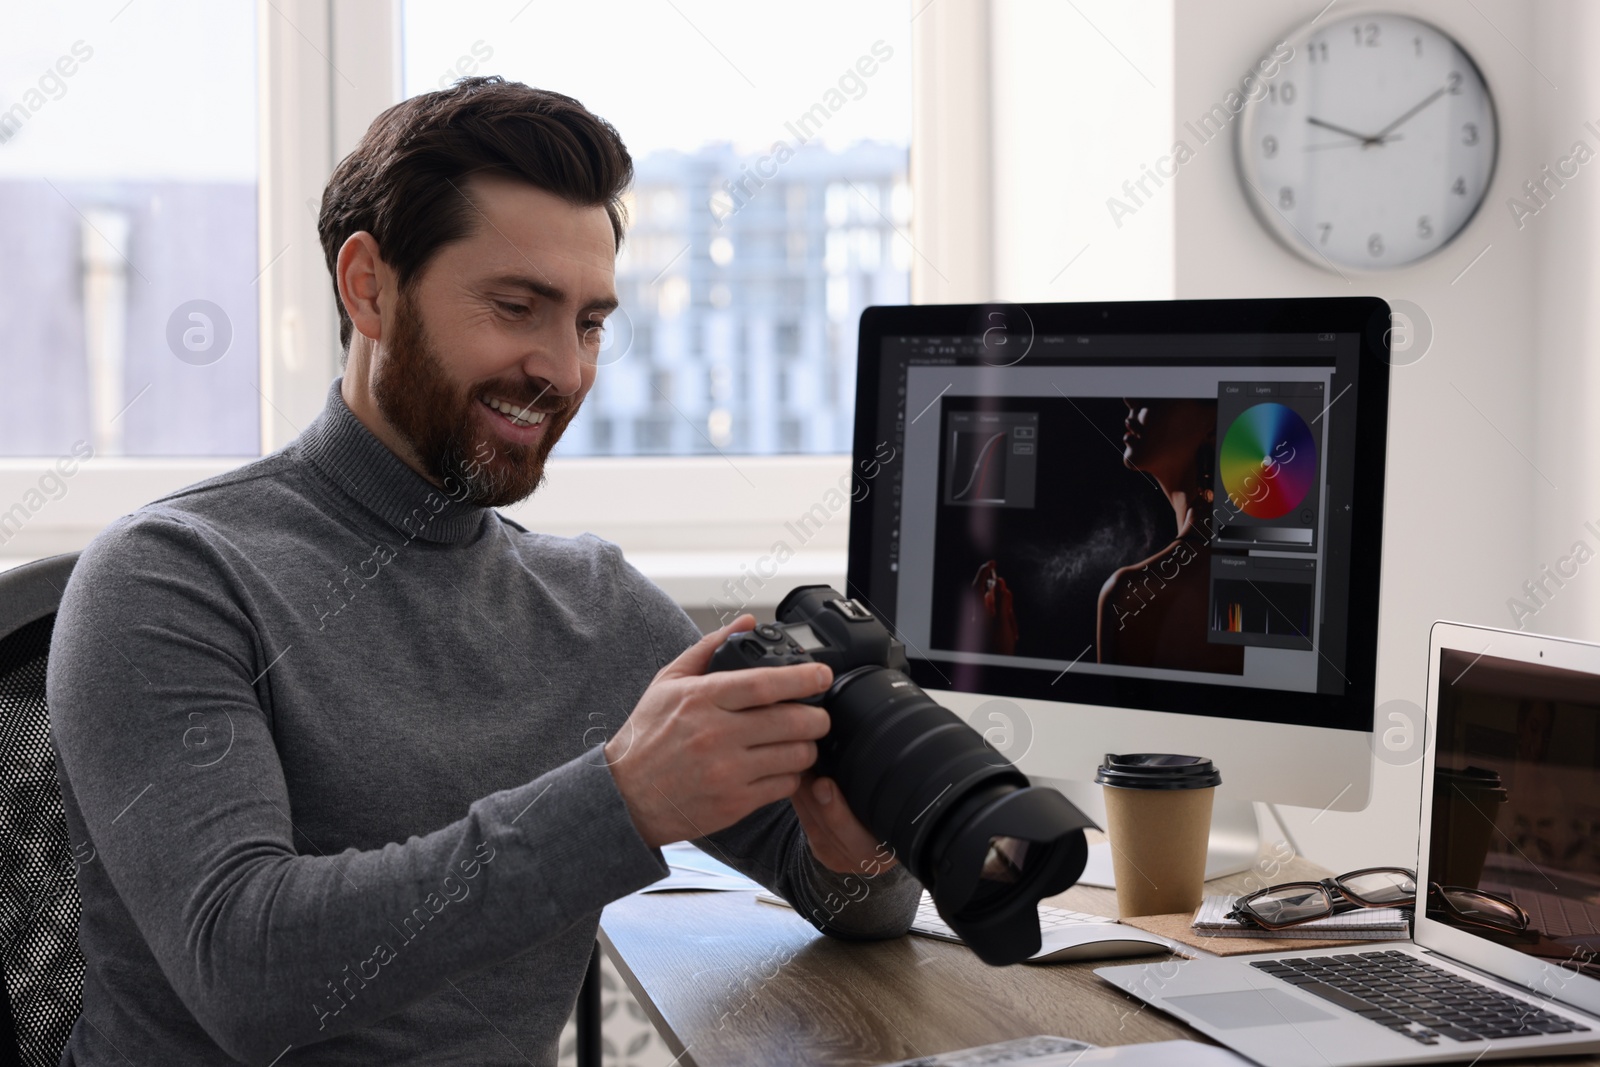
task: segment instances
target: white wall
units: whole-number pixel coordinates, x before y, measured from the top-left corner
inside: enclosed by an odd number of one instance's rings
[[[1173,9],[1169,0],[994,0],[991,38],[994,290],[971,298],[1019,301],[1056,301],[1166,299],[1173,296],[1173,198],[1170,185],[1116,227],[1104,202],[1168,150],[1173,122]]]
[[[1434,21],[1478,60],[1498,105],[1501,143],[1495,178],[1483,209],[1448,249],[1415,267],[1342,279],[1283,249],[1256,220],[1238,181],[1232,151],[1201,154],[1177,176],[1176,294],[1179,298],[1371,294],[1416,303],[1431,320],[1435,337],[1425,359],[1393,370],[1377,699],[1424,703],[1429,623],[1440,618],[1503,626],[1513,623],[1505,602],[1539,566],[1564,551],[1577,535],[1589,463],[1583,424],[1590,324],[1576,311],[1592,282],[1592,209],[1576,187],[1519,232],[1505,201],[1579,132],[1581,53],[1572,4],[1393,0],[1386,7]],[[1319,12],[1323,0],[1177,0],[1175,85],[1177,121],[1203,113],[1272,44]],[[1420,767],[1375,766],[1371,806],[1360,814],[1293,812],[1289,822],[1309,855],[1337,869],[1414,857]],[[1593,608],[1595,592],[1572,587],[1538,621],[1564,629]],[[1569,50],[1574,63],[1556,61]]]
[[[1597,282],[1600,278],[1596,239],[1600,234],[1600,158],[1589,162],[1517,233],[1502,202],[1503,230],[1538,247],[1533,364],[1537,384],[1532,411],[1534,434],[1533,459],[1560,490],[1537,492],[1535,533],[1519,579],[1530,580],[1540,568],[1569,553],[1579,538],[1600,551],[1600,538],[1584,529],[1586,521],[1600,529],[1600,495],[1596,473],[1600,460],[1600,421],[1594,416],[1600,399],[1600,317],[1596,313]],[[1600,135],[1583,127],[1589,121],[1600,130],[1600,74],[1593,69],[1593,46],[1600,37],[1600,8],[1582,0],[1544,0],[1539,6],[1533,47],[1528,53],[1544,76],[1537,79],[1534,164],[1555,164],[1580,140],[1600,154]],[[1600,566],[1587,565],[1525,623],[1528,630],[1600,642]],[[1524,172],[1514,176],[1517,185],[1534,177]]]
[[[1586,519],[1600,523],[1597,342],[1595,237],[1600,234],[1600,157],[1519,229],[1506,200],[1581,139],[1600,154],[1600,136],[1582,125],[1600,122],[1600,77],[1589,66],[1600,31],[1600,10],[1579,0],[1386,0],[1382,7],[1428,19],[1455,37],[1479,63],[1497,103],[1501,141],[1494,182],[1479,215],[1443,253],[1408,269],[1340,277],[1283,248],[1257,221],[1238,178],[1231,134],[1202,147],[1177,175],[1117,226],[1105,202],[1186,133],[1181,124],[1209,110],[1277,41],[1322,12],[1327,0],[1127,0],[1123,2],[992,0],[994,296],[1019,300],[1375,295],[1420,305],[1433,325],[1432,347],[1420,362],[1393,370],[1377,699],[1424,704],[1429,624],[1439,618],[1515,628],[1507,600],[1581,539],[1600,552],[1600,537],[1583,529]],[[1376,764],[1370,807],[1360,814],[1286,810],[1291,829],[1309,856],[1338,869],[1415,858],[1420,767]],[[1524,623],[1531,630],[1600,641],[1600,564],[1597,558]],[[1360,7],[1338,2],[1322,16],[1332,20]],[[1054,275],[1087,244],[1074,266]]]

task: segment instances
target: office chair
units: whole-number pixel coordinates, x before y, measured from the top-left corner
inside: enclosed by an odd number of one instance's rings
[[[592,948],[590,960],[582,983],[576,1007],[575,1058],[576,1067],[602,1067],[603,1050],[602,1031],[601,945],[597,939]]]
[[[78,554],[72,552],[0,572],[0,1010],[0,1062],[15,1050],[15,1062],[31,1067],[56,1067],[80,1009],[85,966],[77,944],[77,929],[81,908],[50,736],[45,684],[47,660],[57,608]]]
[[[81,908],[51,743],[45,686],[47,661],[57,608],[78,554],[69,553],[0,572],[0,1063],[15,1049],[15,1062],[30,1067],[56,1067],[80,1009],[85,967],[76,938]],[[600,1067],[600,946],[596,942],[579,1000],[576,1059],[579,1067]]]

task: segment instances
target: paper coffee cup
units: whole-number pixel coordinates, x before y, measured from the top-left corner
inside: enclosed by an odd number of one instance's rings
[[[1095,777],[1103,787],[1119,914],[1124,917],[1191,912],[1201,903],[1214,793],[1222,778],[1209,759],[1173,754],[1108,754]]]

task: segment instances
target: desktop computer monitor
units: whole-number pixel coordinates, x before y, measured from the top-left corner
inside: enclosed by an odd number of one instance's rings
[[[848,587],[905,641],[912,679],[982,732],[1026,772],[1095,807],[1095,769],[1107,752],[1177,752],[1210,757],[1223,773],[1218,800],[1264,801],[1335,810],[1361,810],[1369,796],[1388,389],[1388,306],[1376,298],[880,307],[865,310],[860,327]]]

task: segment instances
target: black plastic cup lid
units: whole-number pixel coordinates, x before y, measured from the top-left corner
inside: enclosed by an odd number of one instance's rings
[[[1498,794],[1502,800],[1506,797],[1501,774],[1495,771],[1470,765],[1460,769],[1440,767],[1436,768],[1434,787],[1436,792],[1440,791],[1461,789],[1477,793]]]
[[[1209,759],[1187,755],[1144,753],[1140,754],[1107,754],[1103,764],[1098,768],[1095,782],[1113,787],[1152,790],[1182,790],[1217,787],[1221,782],[1221,775]]]
[[[1436,768],[1436,776],[1443,778],[1447,777],[1456,779],[1460,781],[1473,781],[1491,785],[1498,786],[1502,784],[1502,775],[1498,772],[1473,765],[1469,765],[1463,768],[1456,768],[1440,767]]]

